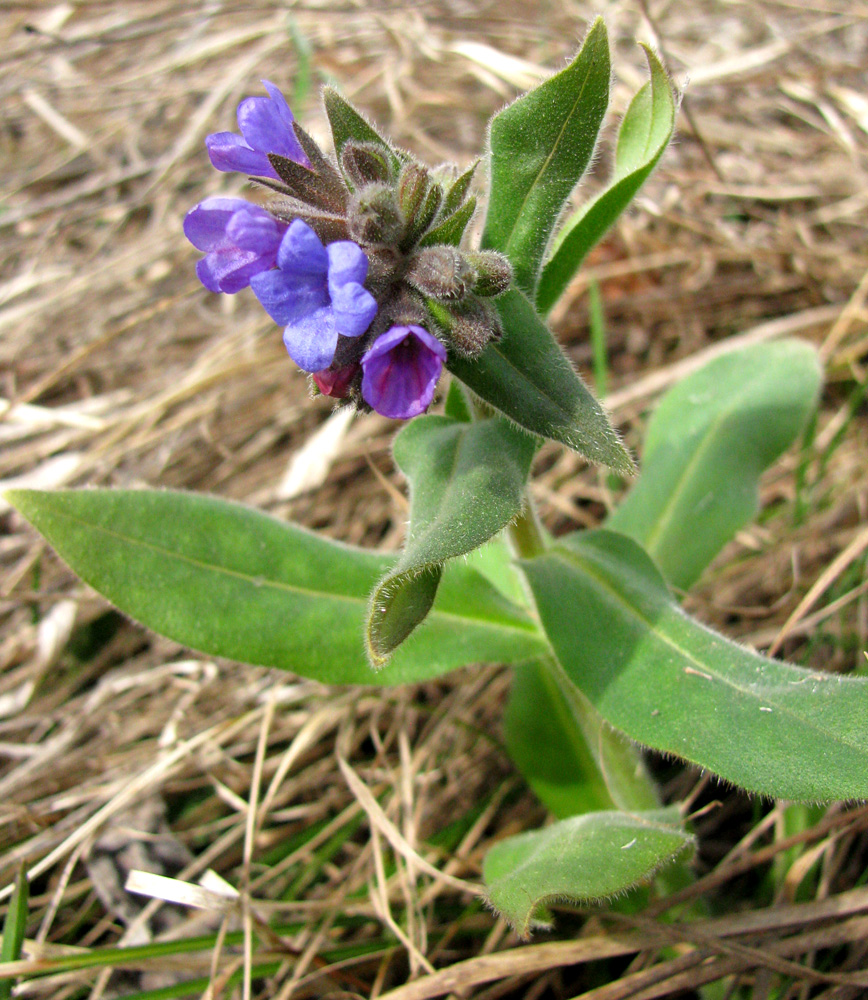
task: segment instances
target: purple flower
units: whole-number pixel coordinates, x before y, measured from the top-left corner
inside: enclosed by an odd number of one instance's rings
[[[368,272],[368,260],[359,246],[349,241],[339,241],[324,247],[316,233],[302,220],[296,219],[289,226],[281,242],[277,255],[277,269],[254,275],[250,284],[259,301],[275,322],[284,326],[284,343],[292,359],[305,371],[318,372],[331,366],[339,336],[358,337],[368,329],[377,311],[376,299],[362,286]]]
[[[310,163],[296,138],[292,125],[294,117],[281,91],[269,81],[262,81],[270,97],[248,97],[238,105],[237,118],[241,135],[227,131],[206,136],[206,145],[212,165],[220,171],[239,171],[251,175],[280,179],[268,159],[267,153],[275,153],[308,167]]]
[[[275,267],[281,241],[287,228],[286,224],[276,221],[265,209],[238,198],[213,197],[205,200],[190,211],[184,219],[184,232],[192,244],[207,255],[197,263],[197,275],[206,288],[215,292],[234,293],[248,286],[252,276]]]
[[[446,357],[446,350],[442,343],[419,325],[393,326],[377,338],[361,360],[363,375],[361,390],[363,398],[376,412],[394,419],[408,419],[424,412],[430,404]]]

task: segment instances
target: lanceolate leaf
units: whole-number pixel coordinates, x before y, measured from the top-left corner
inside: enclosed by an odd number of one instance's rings
[[[485,857],[483,872],[491,903],[522,936],[527,936],[536,910],[548,902],[565,899],[584,902],[600,901],[622,892],[652,877],[657,870],[693,844],[694,838],[680,826],[677,810],[668,809],[630,814],[618,811],[593,812],[563,820],[544,828],[508,838],[496,844]]]
[[[528,662],[514,668],[509,698],[503,722],[505,740],[509,754],[538,798],[555,817],[561,818],[612,808],[614,804],[601,779],[598,783],[592,780],[598,769],[589,747],[565,698],[549,671],[539,662]]]
[[[536,295],[537,306],[544,315],[553,306],[590,251],[626,208],[655,167],[669,142],[674,127],[675,103],[671,84],[663,67],[654,53],[646,48],[652,81],[640,89],[629,106],[621,126],[616,151],[614,176],[606,189],[569,219],[558,234],[541,274]]]
[[[332,87],[328,86],[323,89],[323,99],[332,132],[335,151],[339,163],[342,150],[346,142],[351,140],[362,143],[372,143],[380,146],[388,152],[393,168],[397,171],[407,157],[402,155],[347,101]]]
[[[634,466],[601,406],[578,375],[526,297],[515,289],[495,299],[504,330],[502,342],[489,344],[479,359],[471,360],[453,356],[448,363],[450,370],[476,394],[496,409],[532,433],[559,441],[588,458],[620,472],[633,473]]]
[[[631,812],[657,808],[661,804],[655,788],[634,745],[603,721],[582,693],[565,675],[558,662],[547,658],[515,665],[510,696],[504,720],[504,732],[509,753],[538,797],[556,817],[561,818],[598,809],[618,808]]]
[[[648,426],[641,475],[633,490],[610,518],[607,526],[635,538],[653,557],[669,583],[686,590],[735,532],[755,515],[759,504],[758,483],[760,473],[792,443],[815,405],[822,377],[817,353],[810,345],[796,341],[756,345],[718,357],[674,387],[662,400]]]
[[[370,659],[376,667],[382,666],[393,651],[426,616],[436,593],[440,569],[445,562],[472,551],[488,541],[521,512],[524,488],[535,449],[535,439],[498,417],[467,423],[440,416],[425,416],[412,421],[395,437],[394,458],[409,480],[411,501],[410,526],[404,554],[373,591],[366,634]]]
[[[608,41],[604,22],[598,18],[591,28],[579,53],[568,67],[522,97],[493,118],[490,131],[491,179],[489,203],[482,245],[506,253],[514,266],[516,285],[532,297],[536,284],[540,263],[563,205],[587,168],[608,103],[610,68]]]
[[[545,629],[565,672],[609,723],[633,739],[659,751],[683,757],[749,790],[777,798],[816,800],[868,797],[868,680],[802,669],[763,657],[720,636],[685,615],[672,598],[663,579],[647,554],[631,539],[607,530],[568,536],[547,554],[523,563]]]
[[[71,490],[55,492],[11,491],[6,498],[40,530],[67,563],[87,582],[125,612],[156,631],[206,653],[288,670],[331,684],[408,683],[440,675],[463,664],[484,660],[520,660],[548,649],[526,613],[517,608],[479,574],[455,562],[446,572],[430,620],[400,649],[388,669],[373,675],[364,656],[362,635],[369,593],[390,565],[387,557],[335,543],[236,503],[200,495],[166,491]]]

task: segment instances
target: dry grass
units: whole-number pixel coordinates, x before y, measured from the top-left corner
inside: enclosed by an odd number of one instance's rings
[[[209,170],[201,142],[207,132],[230,127],[235,104],[265,76],[292,90],[310,46],[313,91],[293,106],[318,137],[325,133],[315,85],[333,78],[397,139],[429,161],[469,161],[481,145],[489,113],[569,54],[591,15],[604,12],[614,43],[617,108],[643,79],[637,35],[661,46],[679,83],[690,77],[678,140],[632,212],[598,250],[556,311],[556,330],[580,366],[590,364],[585,297],[591,277],[601,282],[611,351],[613,412],[631,444],[639,444],[646,410],[666,384],[725,337],[799,335],[819,345],[828,365],[828,382],[813,442],[782,460],[763,482],[764,517],[730,546],[689,599],[694,611],[745,641],[830,670],[857,669],[868,640],[865,363],[868,358],[868,104],[865,97],[868,7],[864,0],[654,2],[650,22],[635,3],[446,1],[419,5],[71,0],[68,4],[8,3],[2,23],[2,256],[0,260],[0,480],[49,485],[165,485],[236,497],[360,545],[399,545],[404,515],[389,456],[390,424],[375,416],[327,426],[328,407],[309,399],[271,324],[249,297],[209,297],[196,282],[180,219],[203,196],[241,186]],[[866,809],[806,811],[796,828],[784,805],[756,815],[742,796],[700,786],[691,772],[672,776],[668,793],[721,800],[697,822],[704,841],[692,897],[768,902],[765,909],[699,924],[650,922],[665,904],[639,918],[591,917],[579,937],[575,916],[559,915],[567,940],[521,947],[478,903],[480,861],[491,838],[538,824],[544,815],[513,773],[495,734],[509,678],[496,668],[469,670],[423,689],[338,692],[279,674],[203,659],[108,613],[15,514],[3,509],[0,713],[2,886],[23,863],[35,876],[23,973],[54,970],[19,987],[20,995],[57,998],[132,993],[195,975],[212,981],[192,996],[305,997],[338,990],[410,1000],[442,995],[626,998],[666,996],[723,977],[753,996],[845,998],[865,995],[848,975],[865,964]],[[552,446],[540,456],[535,492],[548,527],[558,532],[598,522],[611,500],[607,478]],[[144,867],[192,882],[209,869],[237,894],[147,907],[120,888],[126,870]],[[211,934],[200,950],[143,961],[108,956],[115,972],[76,968],[65,945],[87,948],[168,940]],[[324,464],[293,456],[320,427],[329,439]],[[582,963],[607,957],[606,973],[585,974]]]

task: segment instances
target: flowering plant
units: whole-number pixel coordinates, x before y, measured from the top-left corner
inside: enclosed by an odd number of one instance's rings
[[[487,209],[479,247],[467,247],[465,233],[476,209],[475,169],[428,168],[392,144],[332,88],[323,93],[335,154],[326,155],[295,120],[276,85],[238,106],[239,131],[209,135],[206,146],[217,170],[245,172],[269,193],[266,205],[228,197],[211,197],[192,209],[183,224],[188,239],[204,254],[196,271],[208,290],[232,295],[248,287],[282,330],[288,353],[320,394],[408,422],[395,437],[393,457],[409,481],[411,509],[406,545],[398,558],[344,546],[237,504],[192,494],[156,491],[14,491],[8,496],[82,577],[139,621],[194,648],[339,684],[395,684],[421,681],[478,661],[505,662],[515,671],[504,731],[516,763],[558,822],[498,843],[485,859],[484,874],[491,904],[525,933],[550,898],[601,899],[648,879],[691,847],[692,835],[677,807],[664,809],[635,744],[683,758],[759,794],[809,800],[868,795],[868,680],[813,673],[751,652],[708,630],[680,610],[669,587],[686,590],[756,508],[758,474],[793,441],[815,403],[821,377],[813,349],[792,341],[723,354],[666,394],[649,425],[641,477],[602,529],[550,539],[536,520],[525,489],[539,438],[552,439],[620,473],[634,472],[633,463],[601,407],[559,348],[544,319],[588,253],[628,204],[658,162],[672,134],[675,111],[673,88],[654,53],[647,51],[651,79],[631,101],[619,128],[612,176],[597,196],[563,219],[568,200],[590,164],[609,100],[609,49],[604,25],[597,21],[570,65],[493,117],[489,132]],[[444,368],[452,375],[442,413],[426,415]]]

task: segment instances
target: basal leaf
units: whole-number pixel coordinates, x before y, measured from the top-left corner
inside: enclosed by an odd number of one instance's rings
[[[468,423],[441,416],[427,416],[415,419],[403,428],[394,441],[394,459],[410,481],[410,525],[405,549],[397,564],[389,571],[372,593],[366,636],[371,664],[381,667],[396,648],[426,616],[436,593],[441,566],[447,561],[472,551],[487,542],[521,512],[524,490],[535,448],[535,440],[498,417]]]
[[[669,809],[635,813],[612,811],[593,812],[563,820],[546,827],[502,840],[489,850],[483,865],[483,873],[492,906],[525,938],[532,926],[535,911],[548,902],[567,899],[578,902],[593,902],[607,899],[651,878],[656,871],[694,843],[694,838],[680,826],[677,810]]]
[[[566,68],[523,96],[495,116],[490,126],[491,176],[489,204],[481,245],[506,253],[513,265],[516,285],[531,297],[535,290],[540,263],[562,208],[589,164],[608,104],[610,71],[608,41],[604,23],[599,17],[593,24],[578,54]]]
[[[655,788],[634,746],[622,735],[605,724],[581,692],[564,674],[559,664],[546,658],[514,665],[513,682],[504,719],[504,734],[510,755],[540,800],[558,818],[614,807],[629,811],[653,809],[660,804]]]
[[[760,344],[718,357],[671,389],[661,401],[648,426],[641,475],[632,491],[609,519],[608,526],[635,539],[650,553],[670,584],[686,590],[735,532],[755,516],[759,505],[758,482],[761,472],[793,442],[815,405],[822,377],[817,352],[809,345],[795,340]]]
[[[752,792],[795,800],[823,800],[868,797],[868,680],[803,669],[761,656],[726,639],[682,613],[649,556],[632,539],[606,530],[568,536],[547,554],[523,562],[545,630],[568,677],[610,724],[638,742],[693,762]]]
[[[509,698],[503,720],[504,736],[509,755],[539,799],[555,817],[562,818],[612,808],[614,804],[604,785],[591,779],[597,772],[596,762],[567,702],[549,671],[540,662],[528,662],[514,668]]]
[[[616,471],[630,473],[634,471],[633,463],[599,403],[578,375],[531,304],[521,292],[514,289],[495,299],[504,330],[503,339],[498,343],[491,343],[477,360],[471,360],[454,356],[448,362],[449,370],[482,399],[516,423],[532,433],[559,441],[593,461],[608,466]]]
[[[640,89],[629,106],[621,126],[616,150],[614,174],[606,189],[568,220],[556,237],[541,274],[536,292],[537,307],[543,315],[548,312],[563,292],[589,252],[629,204],[657,164],[671,138],[674,126],[675,102],[672,87],[663,67],[654,53],[646,48],[652,81]]]
[[[511,662],[544,652],[547,646],[527,614],[516,607],[479,574],[455,562],[445,572],[434,609],[425,624],[401,648],[387,669],[374,676],[365,660],[363,640],[368,595],[391,563],[387,556],[342,545],[239,504],[197,494],[166,491],[77,490],[50,492],[17,490],[6,497],[43,534],[75,572],[125,612],[161,634],[209,654],[284,669],[331,684],[404,684],[440,675],[463,664],[486,660]]]

